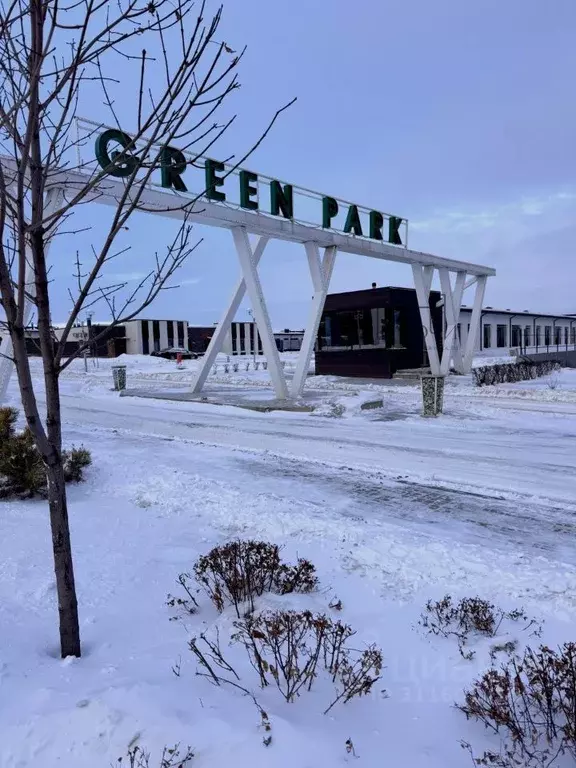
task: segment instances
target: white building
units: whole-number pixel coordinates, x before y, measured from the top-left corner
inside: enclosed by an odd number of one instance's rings
[[[486,307],[482,310],[480,334],[475,346],[476,352],[481,355],[492,356],[501,356],[521,354],[534,354],[576,350],[576,315],[557,315],[542,313],[532,313],[527,310],[515,311],[508,309],[502,310]],[[458,330],[462,346],[466,343],[470,328],[471,308],[462,306]]]
[[[188,321],[135,319],[124,324],[126,340],[126,354],[148,354],[168,348],[176,347],[188,350]]]
[[[284,331],[274,333],[274,337],[278,348],[280,352],[295,351],[300,351],[303,342],[304,334],[304,330],[300,331],[292,331],[289,329],[284,329]]]
[[[262,355],[263,351],[262,342],[255,322],[250,321],[248,322],[232,322],[230,330],[226,336],[221,350],[224,354],[231,355]]]

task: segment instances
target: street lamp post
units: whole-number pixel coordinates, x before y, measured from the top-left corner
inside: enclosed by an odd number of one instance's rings
[[[254,328],[254,339],[252,347],[253,353],[253,357],[254,369],[256,364],[256,351],[258,343],[258,330],[255,321],[253,310],[248,309],[248,313],[251,317]]]

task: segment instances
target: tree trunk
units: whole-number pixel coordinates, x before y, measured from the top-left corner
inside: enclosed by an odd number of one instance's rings
[[[61,657],[72,656],[80,657],[81,653],[77,603],[70,536],[63,462],[60,458],[56,465],[47,467],[48,490],[48,497],[58,601],[61,653]]]

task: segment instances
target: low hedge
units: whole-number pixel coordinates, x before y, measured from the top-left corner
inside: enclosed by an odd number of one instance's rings
[[[559,362],[554,360],[539,361],[525,360],[512,363],[502,363],[477,367],[472,370],[474,382],[477,386],[488,386],[497,384],[510,383],[533,379],[546,375],[554,371],[560,370],[561,366]]]

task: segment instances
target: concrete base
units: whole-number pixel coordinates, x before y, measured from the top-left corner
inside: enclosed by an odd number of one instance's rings
[[[211,387],[198,394],[192,393],[188,387],[146,388],[133,388],[124,390],[120,393],[120,397],[134,397],[170,401],[202,403],[211,405],[230,406],[260,412],[281,411],[311,413],[328,400],[334,397],[334,391],[324,390],[307,390],[303,397],[297,400],[278,400],[270,388],[241,388],[223,385],[218,387]],[[360,405],[362,410],[378,409],[383,407],[383,399],[368,399]]]
[[[120,393],[122,397],[136,397],[150,399],[185,402],[193,402],[224,406],[232,406],[259,412],[268,412],[278,410],[297,412],[311,412],[315,409],[313,404],[288,400],[278,400],[272,396],[259,398],[253,391],[244,396],[237,392],[195,394],[187,390],[161,390],[127,389]]]

